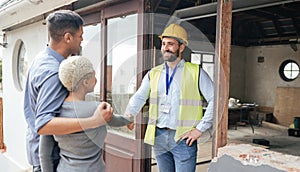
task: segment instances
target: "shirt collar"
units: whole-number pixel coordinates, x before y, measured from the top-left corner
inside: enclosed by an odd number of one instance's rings
[[[180,68],[184,67],[185,60],[183,59],[181,59],[181,60],[177,65],[178,68]],[[167,68],[166,67],[164,62],[163,69]]]
[[[63,56],[48,46],[47,45],[46,52],[46,53],[53,57],[60,63],[65,59]]]
[[[184,67],[185,60],[183,59],[176,65],[179,67]]]

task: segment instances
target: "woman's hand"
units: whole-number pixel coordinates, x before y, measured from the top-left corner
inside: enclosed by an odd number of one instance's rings
[[[93,119],[96,125],[95,127],[98,127],[105,124],[111,120],[113,116],[113,109],[110,104],[106,102],[102,102],[97,108],[95,111],[93,116],[92,117],[92,121]]]

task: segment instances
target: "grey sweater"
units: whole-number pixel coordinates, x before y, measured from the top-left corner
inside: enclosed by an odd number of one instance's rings
[[[107,134],[106,124],[94,129],[90,129],[80,132],[70,134],[62,135],[54,135],[54,139],[58,142],[58,145],[60,149],[60,158],[57,170],[59,172],[63,172],[67,171],[74,172],[105,172],[105,165],[103,159],[103,148],[104,140]],[[66,102],[62,105],[60,117],[77,118],[83,118],[92,116],[100,102],[88,101],[83,101],[81,102]],[[130,119],[120,116],[114,115],[112,119],[107,125],[114,126],[122,126],[126,125],[130,123]],[[44,165],[42,165],[43,171],[48,171]],[[41,144],[49,144],[49,140],[46,143],[41,141]],[[53,167],[49,165],[48,169],[53,169]],[[42,147],[48,147],[43,145]],[[40,150],[42,152],[44,151]]]

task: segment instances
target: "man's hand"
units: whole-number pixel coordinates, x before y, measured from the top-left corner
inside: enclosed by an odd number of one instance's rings
[[[127,127],[129,130],[133,130],[134,128],[134,123],[132,121],[131,123],[127,125]]]
[[[95,112],[94,113],[93,117],[97,124],[97,126],[100,126],[105,124],[111,120],[113,116],[113,109],[110,104],[106,102],[102,102],[97,108]]]
[[[128,124],[127,127],[129,130],[133,130],[134,128],[134,119],[132,115],[130,114],[126,114],[125,116],[129,118],[131,122],[131,123]]]
[[[195,128],[195,129],[192,130],[184,135],[181,139],[182,140],[187,139],[186,142],[186,143],[188,146],[192,146],[193,142],[195,141],[202,136],[202,132]]]

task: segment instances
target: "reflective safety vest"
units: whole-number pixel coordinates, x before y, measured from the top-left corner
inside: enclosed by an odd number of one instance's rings
[[[175,135],[174,139],[176,142],[186,133],[190,131],[196,127],[200,121],[203,115],[202,104],[203,97],[200,93],[199,83],[200,69],[199,65],[194,64],[187,62],[185,62],[182,76],[180,92],[180,100],[179,115],[177,121],[177,126]],[[145,135],[144,142],[151,145],[154,145],[156,126],[157,121],[158,117],[158,89],[159,79],[163,69],[163,65],[159,65],[151,70],[149,74],[150,78],[150,86],[151,90],[150,93],[150,97],[149,118],[147,128]]]

